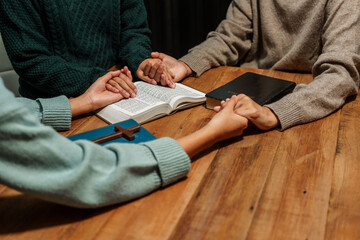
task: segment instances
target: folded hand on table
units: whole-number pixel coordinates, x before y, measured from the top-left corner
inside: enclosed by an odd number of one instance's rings
[[[137,72],[138,77],[145,81],[156,85],[158,83],[164,86],[168,86],[172,88],[175,88],[175,83],[180,81],[191,74],[192,70],[183,62],[179,61],[172,57],[163,53],[153,52],[151,55],[153,59],[151,59],[145,63],[143,62],[140,66]]]
[[[279,125],[279,121],[277,117],[274,113],[270,108],[261,106],[255,102],[249,97],[243,94],[237,96],[235,108],[235,113],[248,119],[252,123],[260,129],[264,130],[268,130],[276,127]],[[215,111],[218,112],[223,109],[226,104],[230,99],[226,99],[226,100],[221,102],[221,105],[214,108]]]
[[[99,78],[88,88],[86,92],[78,97],[69,99],[71,106],[72,112],[72,116],[76,116],[82,114],[90,112],[118,101],[124,98],[122,94],[116,93],[112,91],[107,90],[108,83],[111,79],[118,78],[122,74],[120,70],[116,71],[112,71]]]
[[[218,109],[218,112],[211,120],[206,126],[195,132],[187,136],[178,139],[178,143],[183,147],[187,154],[191,157],[209,147],[217,142],[241,135],[246,127],[247,129],[248,122],[247,118],[241,116],[235,112],[236,108],[235,108],[237,101],[237,96],[233,96],[232,98],[227,101],[223,103],[221,109]]]
[[[120,70],[120,74],[119,75],[112,78],[108,81],[106,85],[106,89],[115,93],[121,94],[123,98],[136,97],[137,91],[137,89],[133,82],[133,79],[130,70],[125,66],[124,68]]]

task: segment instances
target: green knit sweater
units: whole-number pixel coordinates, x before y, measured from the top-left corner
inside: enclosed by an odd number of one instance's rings
[[[20,1],[6,0],[0,0],[0,29],[8,55],[16,71],[20,77],[20,94],[27,98],[52,97],[62,95],[73,97],[81,94],[99,77],[105,74],[110,67],[116,64],[127,65],[134,74],[142,60],[150,56],[151,51],[146,11],[142,0],[95,0],[91,1],[79,0],[24,0]]]

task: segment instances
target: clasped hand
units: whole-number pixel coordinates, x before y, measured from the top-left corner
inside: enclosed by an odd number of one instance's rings
[[[184,63],[166,54],[157,52],[154,52],[151,54],[152,58],[146,59],[140,64],[136,72],[137,77],[142,80],[149,83],[154,85],[158,85],[167,86],[171,88],[175,88],[176,87],[175,83],[183,79],[191,74],[192,70]],[[135,97],[137,92],[136,86],[132,83],[133,79],[130,70],[125,66],[121,71],[121,75],[118,77],[110,80],[106,86],[107,89],[115,93],[120,93],[124,98]]]
[[[175,83],[192,74],[192,70],[183,62],[163,53],[153,52],[151,55],[153,59],[145,59],[139,66],[136,73],[139,78],[147,82],[155,85],[159,84],[173,88],[175,87]],[[277,127],[279,124],[279,120],[272,110],[267,107],[260,106],[249,97],[243,94],[241,94],[236,97],[235,113],[246,118],[258,128],[264,130],[268,130]],[[106,86],[108,90],[121,93],[124,98],[132,97],[136,96],[137,91],[135,86],[132,82],[132,77],[130,72],[126,67],[121,70],[121,75],[115,79],[111,79]],[[215,112],[219,112],[225,105],[230,99],[221,102],[220,106],[214,108]]]
[[[236,103],[234,107],[234,112],[237,114],[246,118],[258,128],[264,130],[268,130],[276,127],[279,125],[279,121],[277,117],[270,108],[261,106],[255,102],[249,97],[243,94],[239,94],[236,99]],[[224,101],[221,101],[220,106],[214,107],[214,111],[218,112],[222,110],[230,99],[229,98]]]

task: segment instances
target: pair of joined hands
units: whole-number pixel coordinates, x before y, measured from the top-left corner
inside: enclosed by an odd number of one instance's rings
[[[124,98],[135,97],[138,91],[132,81],[132,76],[130,70],[125,66],[122,70],[112,71],[101,77],[82,95],[76,98],[70,99],[73,115],[75,116],[96,110],[107,105],[118,101]],[[183,62],[162,53],[155,52],[151,54],[153,58],[144,60],[140,65],[136,73],[139,78],[151,84],[155,85],[159,84],[173,88],[175,87],[175,83],[192,74],[192,70]],[[242,93],[234,98],[235,104],[233,110],[234,113],[245,118],[260,129],[265,130],[271,129],[279,125],[279,121],[276,115],[269,108],[260,106],[247,96]],[[220,112],[231,99],[227,99],[221,102],[220,106],[214,108],[215,112]]]
[[[137,77],[142,80],[151,84],[157,85],[158,84],[172,88],[176,87],[175,83],[181,80],[191,74],[192,70],[184,63],[173,58],[163,53],[154,52],[150,55],[153,57],[143,61],[139,66],[136,72]],[[115,93],[121,94],[123,98],[135,97],[137,92],[136,86],[133,83],[133,79],[130,71],[126,66],[120,70],[120,75],[109,80],[106,85],[106,89]]]

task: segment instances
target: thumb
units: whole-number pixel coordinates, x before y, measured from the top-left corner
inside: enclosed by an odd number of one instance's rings
[[[116,70],[116,71],[109,72],[111,73],[111,75],[110,79],[107,80],[109,80],[114,77],[116,77],[120,75],[121,71],[120,70]]]
[[[166,54],[157,52],[152,52],[151,55],[153,58],[158,58],[162,60],[167,56]]]
[[[229,99],[231,100],[227,101],[223,109],[225,111],[233,111],[237,102],[237,97],[238,96],[234,95]]]
[[[113,78],[114,77],[118,76],[120,74],[120,70],[116,70],[118,71],[111,71],[99,78],[99,80],[106,82]]]
[[[152,58],[159,58],[160,53],[158,52],[152,52],[151,55]]]

